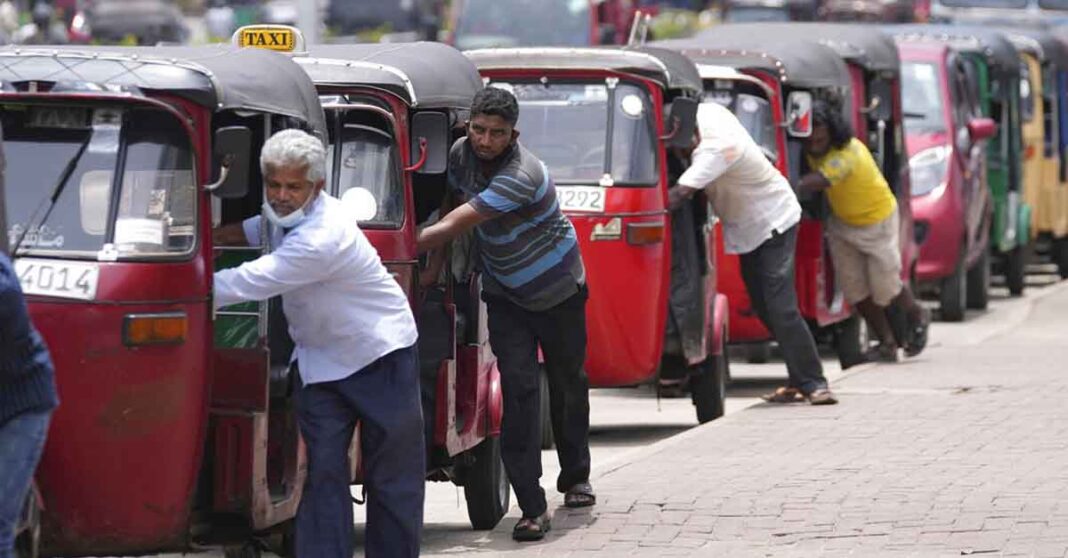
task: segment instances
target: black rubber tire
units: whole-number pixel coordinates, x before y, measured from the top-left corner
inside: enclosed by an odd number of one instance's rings
[[[746,345],[746,359],[749,364],[763,364],[768,362],[771,357],[771,345],[769,341],[753,343]]]
[[[16,532],[15,547],[15,557],[20,558],[39,558],[41,529],[40,524],[40,504],[38,500],[36,490],[31,490],[26,500],[21,521]]]
[[[833,340],[834,348],[838,356],[841,367],[845,369],[862,362],[868,349],[869,341],[864,321],[860,316],[853,314],[847,319],[833,326]]]
[[[474,461],[464,473],[464,492],[470,523],[475,530],[492,530],[508,512],[510,504],[510,487],[501,456],[499,436],[488,437],[471,451]]]
[[[963,253],[958,261],[953,273],[942,280],[939,291],[940,313],[942,320],[948,322],[963,322],[966,313],[968,289],[967,273],[964,267]]]
[[[555,440],[554,433],[552,429],[550,399],[549,389],[546,371],[542,365],[539,370],[539,385],[540,397],[539,418],[541,445],[542,450],[552,450],[555,446]]]
[[[1028,262],[1027,253],[1027,247],[1019,245],[1006,254],[1005,271],[1005,281],[1011,296],[1021,296],[1024,290],[1026,281],[1026,270]]]
[[[1052,248],[1055,262],[1057,266],[1059,275],[1061,279],[1068,279],[1068,236],[1059,238],[1053,240]]]
[[[725,346],[723,351],[718,355],[712,355],[706,365],[700,366],[700,372],[692,375],[690,379],[691,396],[695,407],[698,423],[703,424],[722,417],[725,413],[727,379],[729,375],[729,360]]]
[[[967,308],[975,310],[987,310],[989,303],[989,291],[991,279],[991,260],[989,250],[984,250],[978,261],[975,264],[968,272],[967,279]]]
[[[261,558],[262,552],[258,545],[252,542],[248,542],[243,544],[224,547],[224,554],[225,558]]]

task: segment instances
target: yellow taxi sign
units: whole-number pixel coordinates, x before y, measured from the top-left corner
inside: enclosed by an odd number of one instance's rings
[[[304,48],[304,40],[300,31],[295,27],[283,25],[250,25],[239,28],[232,37],[232,42],[235,46],[267,49],[282,52],[302,52]]]

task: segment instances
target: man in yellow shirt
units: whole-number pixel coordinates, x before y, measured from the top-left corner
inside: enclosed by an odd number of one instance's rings
[[[899,244],[899,216],[894,195],[867,147],[857,138],[840,110],[825,102],[819,101],[813,104],[813,131],[805,143],[808,166],[814,171],[801,178],[801,188],[825,192],[832,212],[827,224],[830,247],[837,279],[847,299],[858,311],[878,338],[879,344],[867,356],[872,360],[896,362],[899,346],[887,316],[887,308],[893,305],[904,309],[910,327],[904,347],[909,356],[918,354],[926,343],[927,329],[930,321],[929,312],[917,304],[910,290],[901,280],[902,265]]]

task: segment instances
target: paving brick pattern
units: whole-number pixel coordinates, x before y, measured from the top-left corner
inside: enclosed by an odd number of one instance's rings
[[[552,531],[543,543],[519,545],[510,541],[511,517],[489,534],[436,534],[426,540],[425,556],[486,555],[576,557],[659,556],[932,556],[1068,556],[1068,290],[1056,287],[1021,313],[1019,323],[1008,323],[985,339],[957,339],[902,364],[874,367],[845,378],[835,386],[843,402],[833,407],[760,405],[671,439],[632,461],[604,471],[594,481],[600,497],[599,506],[586,510],[555,509]]]

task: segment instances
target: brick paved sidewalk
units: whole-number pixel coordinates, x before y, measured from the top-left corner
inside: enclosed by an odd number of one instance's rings
[[[805,556],[1068,556],[1068,289],[1054,286],[1038,300],[1020,302],[1015,311],[991,316],[992,327],[978,328],[987,338],[955,339],[902,364],[869,368],[834,385],[843,402],[835,407],[759,405],[663,442],[635,460],[600,470],[594,481],[601,500],[597,508],[581,511],[556,509],[551,533],[543,543],[519,545],[509,539],[514,518],[506,518],[495,531],[463,541],[426,540],[425,556]]]

